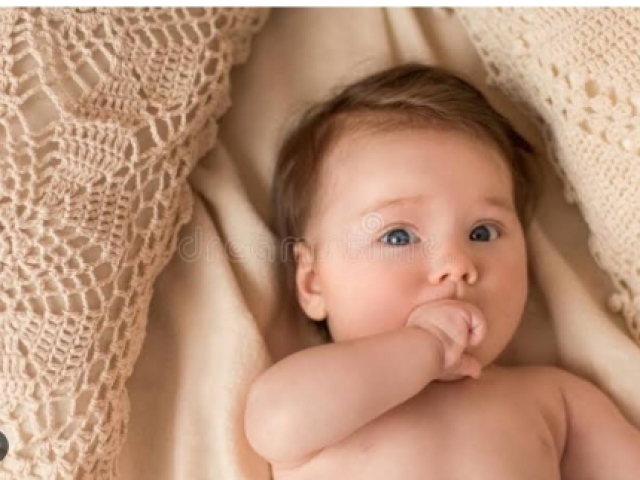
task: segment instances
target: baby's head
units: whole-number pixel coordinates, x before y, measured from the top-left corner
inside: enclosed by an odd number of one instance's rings
[[[485,366],[496,358],[511,338],[521,318],[527,294],[527,265],[524,232],[534,211],[540,184],[540,173],[532,157],[532,148],[475,87],[442,68],[417,64],[407,64],[380,72],[350,85],[329,100],[310,109],[282,145],[276,167],[273,190],[273,208],[278,237],[283,247],[289,297],[308,319],[327,324],[329,337],[337,342],[358,338],[402,327],[413,310],[423,303],[445,298],[456,298],[476,304],[485,314],[488,329],[486,338],[474,353]]]

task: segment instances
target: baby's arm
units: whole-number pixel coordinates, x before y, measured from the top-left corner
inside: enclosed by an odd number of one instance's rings
[[[307,460],[325,447],[336,443],[381,414],[416,394],[441,373],[443,364],[442,350],[434,336],[420,328],[408,327],[352,341],[328,344],[304,350],[287,357],[266,371],[254,384],[249,394],[245,418],[245,427],[248,439],[255,450],[272,464],[292,466]]]
[[[323,449],[339,442],[372,420],[417,394],[432,381],[452,374],[456,377],[479,374],[479,363],[463,352],[467,346],[477,344],[483,339],[484,323],[481,312],[474,306],[459,301],[445,300],[423,305],[412,312],[406,327],[356,340],[324,345],[304,350],[287,357],[266,371],[254,384],[249,392],[245,418],[245,429],[249,440],[254,449],[271,463],[290,466],[306,461]]]
[[[627,421],[612,401],[602,392],[590,383],[563,371],[561,381],[561,386],[566,406],[568,428],[562,464],[562,478],[566,480],[602,480],[606,479],[627,480],[637,480],[640,476],[640,431]]]

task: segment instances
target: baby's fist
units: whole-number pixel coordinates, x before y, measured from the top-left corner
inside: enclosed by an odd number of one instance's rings
[[[478,360],[466,353],[467,347],[476,346],[483,340],[486,330],[486,323],[482,312],[475,306],[469,303],[457,300],[440,300],[421,305],[411,313],[407,321],[406,325],[420,328],[430,333],[437,339],[440,346],[443,362],[442,373],[437,379],[444,380],[454,380],[466,376],[478,378],[482,368]]]

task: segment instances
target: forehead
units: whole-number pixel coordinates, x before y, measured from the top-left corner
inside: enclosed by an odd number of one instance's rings
[[[336,207],[345,210],[354,207],[361,207],[378,200],[383,193],[386,197],[420,195],[432,195],[464,197],[470,201],[477,197],[512,197],[512,183],[509,169],[501,153],[488,142],[463,132],[420,128],[389,132],[365,132],[349,133],[341,137],[325,159],[320,177],[319,194],[320,211]]]

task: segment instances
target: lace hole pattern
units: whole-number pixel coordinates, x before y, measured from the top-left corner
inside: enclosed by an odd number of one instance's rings
[[[26,9],[0,10],[0,405],[0,428],[9,438],[12,450],[0,465],[0,479],[107,479],[117,477],[117,458],[126,436],[129,408],[125,385],[142,345],[153,281],[175,250],[178,230],[191,216],[191,196],[185,179],[197,161],[216,142],[216,120],[229,106],[229,70],[248,56],[250,39],[266,20],[268,10],[243,8]]]
[[[597,264],[610,275],[616,288],[608,303],[609,308],[624,315],[630,335],[640,344],[640,196],[637,189],[640,181],[640,57],[636,54],[640,35],[640,16],[634,9],[616,8],[558,8],[462,9],[456,10],[488,69],[488,82],[500,88],[538,121],[547,141],[551,158],[565,185],[567,200],[576,203],[590,228],[589,247]]]

